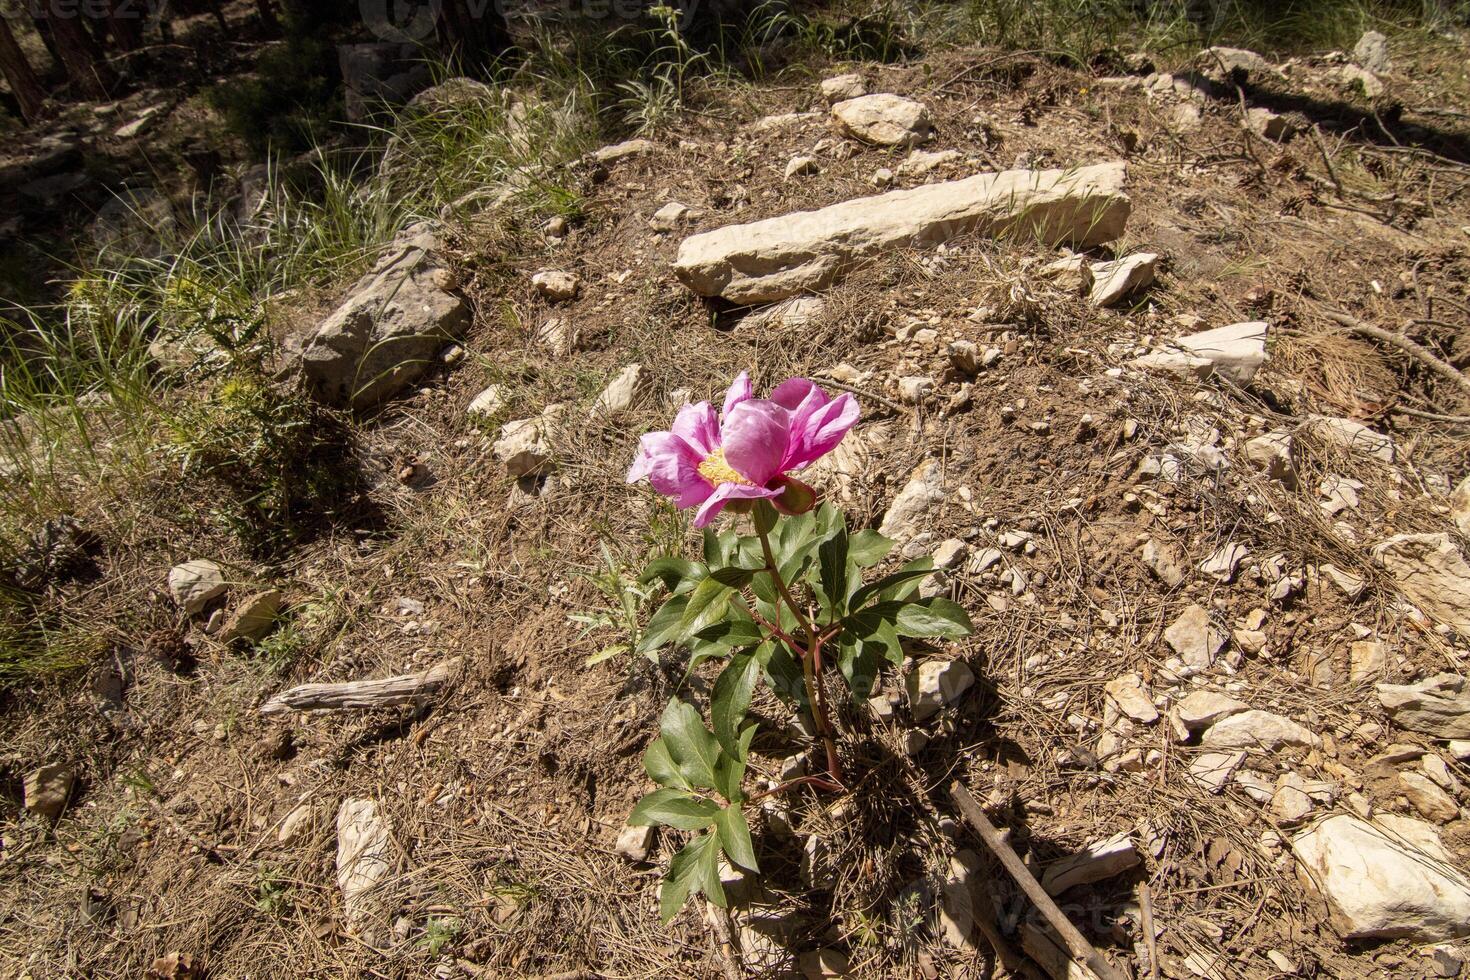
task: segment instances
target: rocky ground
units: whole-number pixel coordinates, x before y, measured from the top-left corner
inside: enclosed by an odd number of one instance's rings
[[[266,566],[221,539],[178,540],[161,531],[98,560],[158,628],[124,634],[84,681],[9,701],[4,766],[20,792],[4,821],[0,953],[16,976],[219,976],[983,976],[1017,972],[1077,978],[1027,901],[953,809],[949,783],[966,784],[1075,924],[1128,977],[1457,977],[1470,933],[1470,690],[1464,689],[1470,618],[1465,380],[1470,164],[1465,47],[1457,41],[1397,51],[1369,36],[1355,51],[1274,63],[1247,51],[1214,48],[1172,74],[1136,58],[1081,74],[1021,54],[971,50],[735,92],[656,136],[605,147],[571,166],[584,213],[508,232],[490,202],[411,228],[364,277],[282,334],[284,358],[321,401],[355,410],[369,512]],[[730,872],[731,929],[692,908],[661,928],[655,893],[678,834],[623,827],[648,782],[638,762],[669,694],[708,685],[676,662],[585,661],[616,635],[567,620],[608,604],[592,582],[604,546],[627,565],[694,543],[684,524],[623,477],[640,432],[661,427],[684,400],[712,398],[743,368],[764,388],[795,373],[859,394],[865,419],[810,479],[850,514],[940,567],[923,589],[955,595],[978,627],[967,642],[919,646],[870,706],[851,710],[843,750],[862,777],[850,799],[797,795],[764,808],[758,881]],[[770,781],[801,771],[807,746],[770,701],[756,770]],[[118,541],[101,513],[83,520]]]

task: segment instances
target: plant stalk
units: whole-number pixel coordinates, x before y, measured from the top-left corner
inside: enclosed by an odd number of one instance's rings
[[[837,785],[841,786],[843,782],[840,763],[816,672],[819,662],[822,639],[811,622],[806,618],[779,572],[767,532],[756,521],[756,530],[761,544],[767,572],[776,588],[779,596],[791,610],[807,638],[807,647],[803,650],[799,645],[792,643],[790,636],[784,637],[802,663],[803,679],[810,714],[818,737],[822,740],[826,753],[828,771]],[[779,627],[779,609],[777,617]]]

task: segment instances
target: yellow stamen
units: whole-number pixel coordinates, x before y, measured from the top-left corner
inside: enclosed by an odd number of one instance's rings
[[[705,460],[698,465],[697,472],[713,486],[717,487],[725,483],[732,483],[746,485],[752,485],[750,481],[743,477],[726,462],[724,449],[720,448],[711,453]]]

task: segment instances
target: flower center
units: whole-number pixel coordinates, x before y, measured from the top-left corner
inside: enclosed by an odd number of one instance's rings
[[[718,448],[697,466],[697,472],[713,486],[718,486],[725,483],[732,483],[746,485],[752,485],[750,481],[743,477],[726,462],[724,448]]]

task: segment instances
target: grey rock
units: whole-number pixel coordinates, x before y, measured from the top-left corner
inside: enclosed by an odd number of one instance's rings
[[[210,602],[227,592],[227,587],[222,569],[214,562],[202,559],[193,559],[173,567],[168,574],[168,587],[175,601],[187,615],[195,615],[202,611]]]
[[[75,769],[68,763],[51,763],[31,771],[25,776],[23,788],[25,808],[45,820],[53,822],[59,819],[69,801],[76,779]]]
[[[282,605],[283,597],[280,591],[271,589],[259,592],[245,598],[230,613],[216,635],[220,643],[228,643],[238,640],[254,641],[260,639],[274,626]]]
[[[1386,36],[1377,31],[1370,30],[1364,33],[1355,45],[1353,52],[1353,60],[1361,67],[1377,74],[1388,73],[1391,69],[1392,65]]]
[[[960,699],[974,684],[974,675],[968,666],[961,661],[926,660],[915,667],[907,676],[905,680],[910,710],[915,721],[923,721],[936,715],[944,708],[956,704]]]
[[[844,134],[868,143],[886,146],[911,147],[930,138],[933,132],[933,122],[928,110],[923,104],[891,94],[871,94],[834,103],[831,110],[836,125]]]
[[[1392,537],[1374,546],[1372,552],[1392,577],[1400,592],[1430,618],[1453,628],[1460,633],[1470,635],[1470,566],[1448,533],[1405,534]]]
[[[455,292],[456,278],[439,251],[439,241],[431,226],[421,224],[413,227],[387,251],[372,270],[355,284],[335,311],[301,343],[301,367],[316,394],[329,403],[363,409],[376,405],[418,379],[434,366],[437,353],[447,342],[461,337],[470,320],[469,308]]]
[[[1210,666],[1229,638],[1228,632],[1214,621],[1207,610],[1197,604],[1191,604],[1164,632],[1165,641],[1187,665],[1200,669]]]
[[[1229,715],[1214,724],[1204,732],[1201,744],[1207,748],[1234,750],[1240,749],[1273,752],[1286,747],[1319,747],[1322,741],[1316,734],[1286,717],[1265,711],[1253,709]]]

